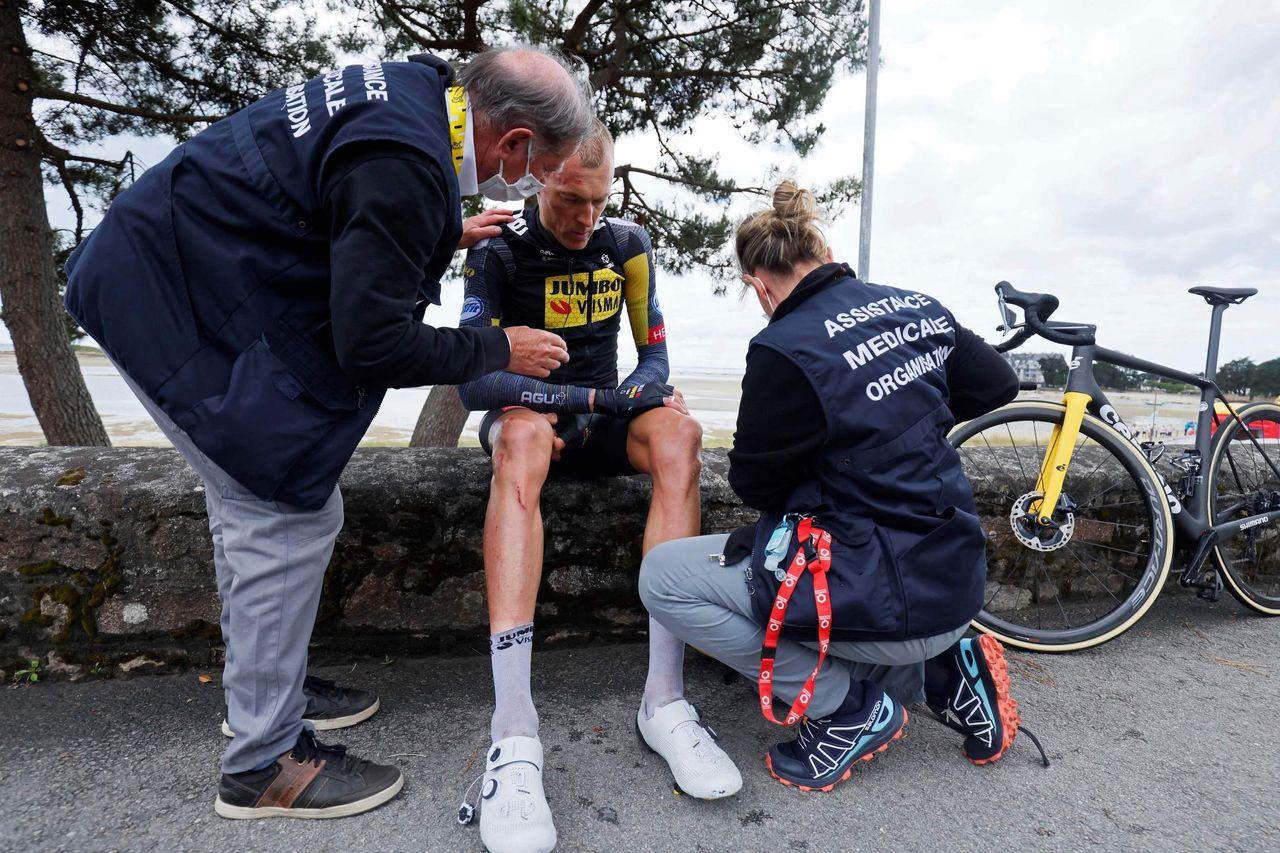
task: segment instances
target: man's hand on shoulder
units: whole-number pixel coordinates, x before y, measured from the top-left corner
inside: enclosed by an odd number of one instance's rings
[[[501,209],[491,209],[465,219],[463,225],[463,233],[458,245],[459,250],[468,249],[484,239],[498,236],[501,232],[501,225],[510,222],[515,218],[516,211]]]
[[[566,343],[560,337],[550,332],[523,326],[504,328],[511,346],[511,356],[505,371],[541,379],[549,376],[552,371],[569,360]]]
[[[633,417],[651,409],[668,405],[679,410],[680,406],[669,404],[668,400],[675,402],[677,392],[668,384],[661,382],[651,382],[629,388],[616,390],[597,389],[593,396],[592,411],[599,413],[621,418]],[[683,405],[682,396],[679,403]],[[687,408],[682,410],[687,414]]]

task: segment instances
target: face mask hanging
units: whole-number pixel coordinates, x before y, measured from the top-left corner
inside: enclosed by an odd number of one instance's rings
[[[477,185],[479,192],[487,198],[501,202],[519,201],[529,198],[541,191],[545,185],[534,176],[531,171],[532,157],[532,138],[529,139],[526,173],[513,184],[506,181],[503,175],[503,164],[500,160],[498,173]]]

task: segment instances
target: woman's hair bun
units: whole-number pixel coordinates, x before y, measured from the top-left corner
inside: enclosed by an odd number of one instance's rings
[[[813,193],[800,187],[793,179],[785,179],[774,188],[771,206],[749,216],[739,225],[735,237],[735,252],[741,269],[746,272],[762,269],[778,272],[789,272],[800,261],[824,263],[828,252],[828,244],[818,224],[824,217]]]
[[[793,179],[784,179],[775,188],[772,199],[772,206],[776,216],[785,221],[788,225],[801,226],[820,220],[822,216],[816,198],[810,190],[799,187]]]

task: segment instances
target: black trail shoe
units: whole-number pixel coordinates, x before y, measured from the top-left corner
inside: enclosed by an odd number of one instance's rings
[[[332,681],[308,675],[304,680],[303,691],[307,701],[303,721],[318,731],[334,730],[353,726],[367,719],[379,710],[380,704],[379,696],[370,691],[354,688],[340,687]],[[223,736],[234,737],[235,733],[225,718],[221,725]]]
[[[865,699],[859,709],[846,713],[837,712],[826,719],[814,720],[804,717],[798,727],[796,740],[774,745],[766,755],[766,765],[771,775],[785,785],[796,787],[803,791],[829,792],[840,782],[851,777],[853,765],[861,761],[869,761],[877,754],[886,750],[892,741],[902,737],[908,716],[905,709],[873,683],[866,682]]]
[[[222,775],[214,810],[222,817],[236,819],[276,817],[311,818],[330,818],[354,815],[370,810],[388,801],[402,789],[403,777],[398,768],[374,763],[349,755],[343,745],[325,745],[316,741],[313,732],[304,729],[293,749],[262,770]]]

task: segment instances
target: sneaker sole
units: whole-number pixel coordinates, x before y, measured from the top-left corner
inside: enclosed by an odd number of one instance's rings
[[[982,759],[966,758],[975,765],[985,765],[999,760],[1014,742],[1020,723],[1020,716],[1017,701],[1009,697],[1011,684],[1004,648],[994,637],[983,634],[978,641],[984,660],[993,680],[997,695],[996,702],[1002,725],[1003,735],[1000,749],[992,756]]]
[[[770,753],[766,752],[765,757],[766,766],[771,776],[785,786],[796,788],[801,791],[829,793],[840,783],[847,780],[851,777],[854,767],[863,762],[871,762],[875,756],[886,751],[893,742],[901,739],[905,736],[906,728],[909,718],[907,710],[903,708],[904,719],[902,725],[889,740],[869,753],[854,760],[838,779],[825,786],[818,787],[806,785],[788,780],[777,774],[772,766]]]
[[[219,816],[230,819],[255,819],[281,817],[303,819],[322,819],[346,817],[367,812],[385,803],[397,795],[403,787],[404,777],[402,773],[392,785],[358,801],[341,805],[324,808],[250,807],[235,806],[225,803],[219,796],[215,801],[214,810]]]
[[[346,728],[360,723],[374,715],[380,709],[380,699],[375,699],[374,703],[364,710],[342,717],[326,719],[314,719],[304,718],[304,723],[310,723],[316,731],[325,731]],[[221,731],[224,736],[232,738],[236,735],[224,718],[221,724]]]
[[[741,789],[741,785],[732,791],[715,792],[704,795],[693,794],[683,789],[673,775],[672,780],[673,789],[682,795],[701,800],[714,800],[728,797],[738,793]],[[641,745],[649,752],[659,757],[669,767],[669,762],[647,742],[640,729],[638,719],[635,724],[635,733]]]

